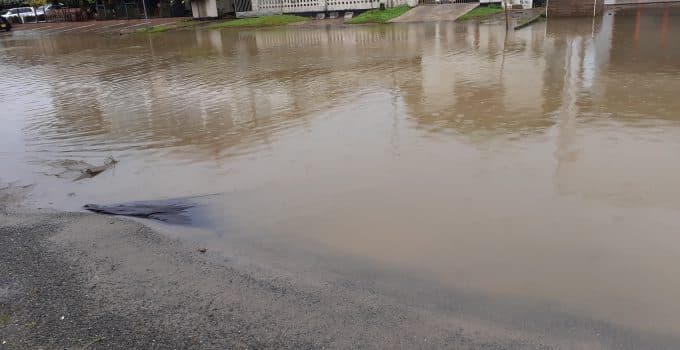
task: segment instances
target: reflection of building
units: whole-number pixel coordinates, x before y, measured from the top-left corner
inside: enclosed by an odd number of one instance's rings
[[[301,122],[309,115],[347,101],[348,97],[368,85],[392,83],[391,78],[383,75],[384,70],[406,71],[418,61],[419,43],[413,32],[410,36],[407,27],[391,26],[359,29],[251,31],[186,31],[174,35],[131,38],[131,42],[104,40],[98,37],[75,37],[57,36],[39,41],[28,50],[17,54],[15,63],[33,65],[38,57],[58,56],[62,59],[99,63],[77,65],[50,65],[43,74],[54,81],[50,109],[27,122],[32,125],[29,134],[38,139],[68,147],[72,143],[85,141],[100,145],[126,145],[140,149],[175,147],[191,147],[210,156],[220,156],[220,152],[234,146],[267,142],[268,130]],[[83,51],[82,47],[101,47],[104,56],[95,56],[94,51]],[[72,135],[68,140],[59,135]]]
[[[628,72],[643,72],[662,67],[677,70],[680,66],[680,41],[675,37],[680,30],[680,21],[677,20],[680,7],[660,6],[658,7],[639,7],[623,9],[618,11],[619,15],[614,20],[613,25],[616,29],[612,42],[612,64],[624,69]]]
[[[548,17],[582,17],[580,16],[591,17],[600,14],[604,11],[605,0],[549,0],[546,5]]]
[[[117,47],[121,43],[87,38],[50,38],[34,48],[44,54],[59,53],[66,59],[77,54],[80,59],[102,61],[78,51],[79,46],[115,45],[106,49],[110,62],[79,66],[78,84],[63,82],[71,98],[58,100],[59,92],[55,91],[55,115],[44,115],[62,122],[34,121],[37,130],[56,126],[71,129],[64,134],[79,135],[100,142],[128,144],[143,138],[147,142],[135,144],[140,148],[191,146],[217,154],[223,149],[267,134],[262,131],[285,120],[293,121],[342,103],[351,103],[351,98],[365,87],[378,86],[396,90],[402,96],[409,118],[422,128],[434,131],[454,131],[464,134],[501,134],[509,132],[542,133],[554,123],[545,116],[545,108],[557,106],[543,95],[544,75],[550,66],[539,56],[546,55],[545,24],[539,24],[513,34],[506,38],[502,27],[482,24],[437,23],[425,25],[403,25],[355,28],[222,31],[188,31],[169,36],[139,37],[137,45]],[[50,75],[72,77],[72,71],[58,65]],[[257,132],[249,133],[249,126],[258,126]],[[83,114],[83,105],[92,110]]]
[[[404,98],[412,117],[424,128],[434,131],[452,129],[464,134],[471,132],[477,133],[481,132],[502,134],[510,130],[533,132],[543,130],[551,125],[553,121],[543,116],[542,103],[543,97],[542,90],[545,61],[531,58],[542,52],[544,41],[544,23],[514,33],[506,40],[504,32],[499,26],[478,24],[440,24],[434,25],[434,32],[422,34],[435,36],[434,46],[424,48],[416,80],[408,79],[408,75],[401,76],[400,83],[404,85]],[[470,54],[447,55],[447,53],[461,53],[466,51]]]
[[[29,119],[27,131],[37,139],[69,147],[64,135],[96,144],[126,144],[141,149],[186,146],[210,156],[220,156],[227,148],[262,143],[278,128],[306,123],[309,116],[342,104],[348,104],[363,91],[389,91],[404,106],[405,116],[415,127],[435,133],[455,133],[473,141],[508,135],[542,135],[556,127],[560,136],[558,158],[565,175],[572,171],[563,161],[578,160],[577,118],[606,110],[614,121],[626,121],[630,110],[670,121],[680,109],[673,95],[680,87],[671,75],[651,75],[647,72],[677,72],[680,48],[663,34],[676,29],[670,21],[648,19],[643,13],[639,16],[604,16],[593,23],[592,19],[551,20],[510,34],[506,39],[503,27],[481,24],[442,23],[349,28],[219,31],[203,30],[179,32],[169,36],[134,37],[124,41],[85,36],[79,37],[56,36],[37,41],[29,48],[14,51],[13,65],[35,66],[51,85],[51,108]],[[665,110],[654,103],[640,103],[635,99],[667,101]],[[40,66],[45,57],[59,60],[58,64]],[[644,84],[648,89],[628,89],[635,84]],[[605,78],[614,71],[618,79]]]
[[[624,205],[648,205],[680,209],[680,191],[675,184],[680,171],[675,162],[675,150],[680,145],[657,141],[657,135],[676,132],[674,128],[666,127],[678,122],[680,82],[675,75],[680,66],[680,44],[666,40],[666,33],[679,30],[672,22],[664,20],[668,9],[645,8],[622,12],[615,16],[605,16],[593,27],[601,28],[593,33],[586,31],[581,33],[575,28],[566,34],[561,21],[547,23],[554,60],[563,60],[564,70],[553,72],[548,80],[553,82],[546,86],[550,94],[560,96],[556,113],[558,132],[556,155],[556,184],[561,193],[614,202]],[[653,183],[639,180],[655,177]]]

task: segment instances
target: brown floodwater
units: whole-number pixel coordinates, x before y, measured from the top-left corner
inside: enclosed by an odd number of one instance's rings
[[[203,242],[211,249],[231,251],[238,242],[250,241],[282,265],[294,255],[301,256],[293,266],[302,272],[320,267],[327,255],[329,270],[350,275],[360,266],[372,266],[371,280],[392,274],[417,277],[421,284],[431,283],[441,290],[486,296],[498,306],[497,318],[529,324],[536,308],[623,331],[680,340],[680,8],[639,8],[608,14],[598,19],[551,20],[505,35],[503,24],[432,23],[379,26],[184,31],[151,35],[120,36],[59,34],[40,36],[20,32],[0,35],[0,179],[3,183],[36,184],[30,196],[34,206],[79,211],[84,203],[109,203],[215,194],[198,200],[206,205],[197,221],[203,229],[181,231],[178,236]],[[120,163],[95,178],[74,182],[68,165],[78,160],[100,165],[111,155]],[[306,263],[303,252],[318,255]]]

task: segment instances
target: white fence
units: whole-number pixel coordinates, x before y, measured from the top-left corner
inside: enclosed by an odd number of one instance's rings
[[[237,17],[249,17],[266,15],[271,14],[294,13],[325,12],[334,12],[360,10],[379,8],[381,0],[251,0],[252,11],[236,12]],[[403,3],[405,4],[405,0],[387,1],[388,4],[393,4],[397,6]]]

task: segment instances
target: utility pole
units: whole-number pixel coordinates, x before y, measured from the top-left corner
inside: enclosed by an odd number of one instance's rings
[[[509,24],[508,11],[508,7],[507,0],[504,0],[503,3],[504,3],[505,15],[506,29],[506,33],[509,29]]]
[[[145,21],[146,22],[148,23],[148,17],[147,13],[146,0],[142,0],[143,6],[144,15]]]

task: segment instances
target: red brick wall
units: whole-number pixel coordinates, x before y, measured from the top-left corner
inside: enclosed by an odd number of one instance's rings
[[[593,9],[596,1],[597,3],[595,7],[597,15],[601,14],[604,9],[604,0],[548,0],[547,7],[548,17],[570,17],[593,16]]]

